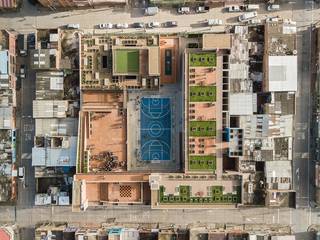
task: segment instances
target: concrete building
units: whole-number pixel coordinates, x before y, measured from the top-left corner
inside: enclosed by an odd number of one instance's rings
[[[297,60],[296,31],[296,27],[294,24],[282,22],[277,23],[266,23],[265,28],[265,49],[264,62],[265,74],[264,87],[265,91],[276,92],[297,92]]]
[[[98,89],[151,88],[159,88],[160,63],[159,60],[160,56],[159,43],[159,37],[154,35],[137,37],[119,36],[95,35],[82,35],[80,43],[80,76],[82,89]]]
[[[36,188],[35,205],[70,205],[71,195],[72,176],[75,174],[77,151],[78,121],[79,103],[78,75],[70,59],[75,57],[77,53],[74,46],[78,46],[77,38],[73,31],[66,31],[59,29],[38,29],[36,33],[35,45],[36,49],[30,52],[31,63],[31,67],[36,70],[36,98],[33,102],[33,116],[36,124],[35,129],[34,146],[32,149],[32,164],[35,168]],[[69,59],[69,64],[64,63]],[[67,54],[70,50],[73,54]]]
[[[74,211],[86,210],[88,207],[106,205],[141,205],[150,203],[150,193],[148,183],[148,174],[120,173],[110,173],[108,174],[78,174],[74,176],[73,185],[73,195],[72,206]]]

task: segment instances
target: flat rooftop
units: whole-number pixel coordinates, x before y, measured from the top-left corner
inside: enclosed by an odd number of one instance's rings
[[[86,171],[91,172],[121,171],[126,169],[126,118],[123,109],[123,97],[122,93],[116,93],[92,91],[84,91],[82,95],[83,101],[82,100],[81,124],[81,151],[85,160]]]
[[[219,146],[220,138],[216,131],[220,125],[220,116],[219,112],[221,107],[220,102],[221,104],[221,71],[220,67],[221,57],[218,57],[216,50],[210,51],[204,51],[198,50],[186,54],[186,58],[188,59],[188,70],[186,85],[186,94],[188,97],[186,103],[186,114],[185,119],[187,126],[186,132],[188,133],[186,141],[187,155],[188,162],[186,164],[187,171],[197,172],[201,173],[206,172],[214,174],[218,166],[217,162],[220,158],[217,159],[217,147]]]

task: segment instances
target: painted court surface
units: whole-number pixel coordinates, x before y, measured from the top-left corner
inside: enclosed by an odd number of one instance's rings
[[[150,161],[171,160],[171,104],[169,98],[142,98],[141,101],[140,125],[141,145],[141,160]]]

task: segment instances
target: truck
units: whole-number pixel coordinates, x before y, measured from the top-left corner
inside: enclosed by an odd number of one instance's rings
[[[256,11],[252,12],[250,12],[240,15],[238,19],[240,23],[241,22],[244,22],[249,21],[249,20],[254,18],[258,16],[256,15],[258,15]]]
[[[19,34],[17,38],[17,44],[20,56],[24,57],[27,56],[27,37],[23,34]]]
[[[208,6],[200,6],[196,7],[196,13],[205,13],[209,11],[210,9],[210,7]]]
[[[155,15],[159,12],[159,8],[157,7],[148,7],[146,8],[145,9],[145,15],[147,16],[151,16]]]

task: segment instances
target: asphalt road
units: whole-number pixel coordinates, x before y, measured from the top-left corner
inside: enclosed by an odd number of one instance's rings
[[[312,9],[314,8],[313,3],[306,1],[304,9],[295,12],[293,19],[298,22],[299,30],[297,37],[298,61],[298,91],[296,95],[296,111],[295,122],[293,170],[294,188],[296,191],[296,207],[308,207],[309,205],[310,197],[313,198],[313,190],[312,186],[314,177],[314,167],[312,159],[310,159],[310,128],[312,112],[311,94],[311,69],[310,65],[311,57],[311,24],[314,18]]]
[[[32,102],[35,97],[35,72],[30,68],[29,64],[29,59],[26,57],[18,57],[17,62],[18,60],[19,65],[24,64],[27,70],[26,78],[21,80],[21,86],[17,99],[17,103],[19,110],[17,113],[17,121],[19,128],[19,140],[18,157],[17,157],[19,166],[25,167],[25,182],[19,181],[18,184],[18,197],[17,206],[32,206],[34,203],[35,188],[34,169],[32,166],[32,151],[34,135],[34,120],[32,117]]]

